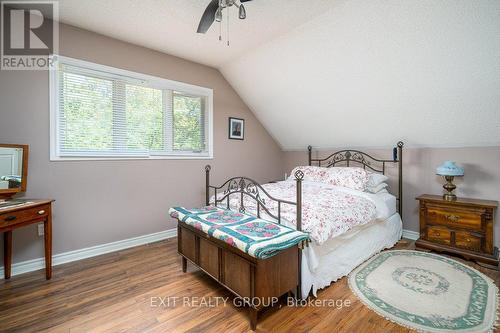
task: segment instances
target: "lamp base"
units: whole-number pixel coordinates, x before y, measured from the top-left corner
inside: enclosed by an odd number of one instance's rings
[[[443,188],[448,192],[443,195],[443,199],[445,200],[452,201],[457,199],[457,196],[452,192],[456,189],[456,185],[453,184],[453,182],[454,176],[445,176],[446,183],[443,186]]]
[[[454,194],[447,193],[443,195],[443,199],[449,201],[453,201],[457,200],[457,196]]]

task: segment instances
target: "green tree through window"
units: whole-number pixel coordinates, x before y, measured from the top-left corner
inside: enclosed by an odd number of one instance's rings
[[[82,67],[76,66],[81,62],[73,59],[61,64],[51,77],[51,96],[57,99],[57,103],[51,103],[51,116],[55,121],[51,135],[56,135],[55,140],[51,139],[51,159],[55,147],[57,151],[56,157],[92,157],[105,158],[167,156],[211,156],[209,134],[207,129],[212,128],[208,122],[211,118],[207,111],[207,101],[212,102],[212,93],[209,89],[139,74],[84,62]]]
[[[173,142],[173,146],[174,150],[187,151],[201,151],[205,149],[204,135],[204,131],[203,127],[204,123],[202,108],[203,101],[201,97],[195,97],[174,93],[173,98],[173,131],[174,135]]]
[[[112,149],[113,143],[112,131],[113,125],[112,92],[112,82],[107,80],[86,76],[69,73],[64,73],[62,81],[64,94],[63,95],[62,102],[64,109],[61,125],[64,129],[64,142],[63,149],[68,150],[105,150]]]
[[[162,95],[162,90],[154,89],[138,86],[126,85],[126,110],[127,132],[127,147],[131,149],[145,149],[159,151],[164,150],[164,117]]]

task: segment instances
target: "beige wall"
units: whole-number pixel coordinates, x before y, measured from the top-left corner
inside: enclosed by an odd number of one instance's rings
[[[62,24],[60,48],[63,55],[207,87],[214,89],[214,160],[99,161],[85,162],[49,162],[49,124],[48,73],[39,71],[0,71],[0,143],[28,143],[31,149],[27,198],[55,198],[54,223],[54,254],[160,231],[174,227],[167,215],[168,208],[173,205],[197,206],[203,203],[204,164],[212,164],[214,181],[220,181],[231,175],[246,175],[262,182],[280,178],[295,166],[308,163],[306,152],[282,152],[278,146],[219,72],[215,69]],[[414,198],[423,193],[441,193],[442,180],[433,174],[435,167],[446,159],[454,160],[465,167],[466,177],[457,181],[459,195],[496,200],[500,200],[500,147],[484,148],[413,148],[404,150],[404,210],[403,217],[405,229],[418,231],[417,203]],[[14,262],[40,257],[44,254],[42,239],[36,235],[36,228],[32,226],[14,231]],[[246,119],[246,141],[227,140],[227,119],[230,115]],[[376,156],[391,158],[391,148],[384,150],[370,150]],[[500,223],[495,226],[496,245],[500,245]]]
[[[465,175],[462,179],[456,177],[457,195],[467,197],[500,201],[500,147],[478,147],[476,148],[415,148],[403,149],[403,224],[405,229],[417,231],[419,227],[418,214],[418,204],[415,198],[422,194],[441,194],[444,182],[440,177],[435,175],[435,168],[446,160],[453,160],[465,168]],[[284,161],[284,172],[290,172],[296,165],[307,165],[307,154],[305,150],[301,152],[285,152]],[[386,150],[360,150],[369,152],[375,157],[392,159],[392,148]],[[397,171],[394,167],[388,169],[391,179],[390,186],[397,194],[397,177]],[[500,217],[497,211],[495,230],[495,244],[500,247]],[[320,157],[325,157],[333,151],[323,150],[313,152]]]
[[[282,169],[282,151],[223,77],[218,70],[69,26],[61,25],[60,38],[60,47],[62,55],[206,87],[214,89],[214,160],[152,160],[128,161],[49,162],[49,98],[48,73],[40,71],[0,71],[0,143],[25,143],[30,145],[29,183],[26,198],[53,198],[57,200],[54,207],[54,254],[120,240],[173,228],[174,224],[167,214],[168,208],[174,205],[196,206],[203,204],[204,192],[204,164],[211,163],[214,181],[219,181],[231,175],[247,175],[263,182],[280,177]],[[14,263],[43,256],[43,239],[37,236],[35,226],[15,230],[14,235]],[[245,141],[227,140],[228,116],[233,116],[246,119]]]

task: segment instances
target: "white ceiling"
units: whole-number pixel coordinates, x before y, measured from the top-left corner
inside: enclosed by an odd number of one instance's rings
[[[303,149],[309,144],[322,148],[355,146],[389,147],[401,139],[411,146],[500,146],[500,0],[416,0],[350,0],[340,4],[318,17],[222,67],[222,73],[284,149]]]
[[[268,130],[284,149],[302,149],[309,144],[319,147],[366,146],[390,146],[401,138],[411,146],[467,146],[500,145],[500,1],[496,0],[255,0],[246,4],[248,17],[243,21],[237,20],[235,10],[231,18],[230,47],[218,42],[218,31],[214,27],[205,35],[195,34],[199,18],[210,0],[60,0],[60,16],[62,22],[218,68]]]
[[[255,0],[245,3],[247,14],[247,20],[239,20],[236,8],[232,7],[229,20],[230,47],[224,42],[218,42],[219,26],[214,24],[207,34],[197,34],[196,30],[201,17],[210,0],[59,0],[60,21],[78,27],[180,57],[218,68],[226,62],[254,49],[263,43],[269,41],[318,15],[322,14],[338,0]],[[224,24],[223,39],[226,39],[226,28]]]

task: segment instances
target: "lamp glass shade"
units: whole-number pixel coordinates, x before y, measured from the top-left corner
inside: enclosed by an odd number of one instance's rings
[[[464,176],[464,169],[456,165],[455,162],[451,161],[445,161],[443,164],[438,167],[437,166],[436,173],[437,175],[446,176]]]
[[[216,10],[215,17],[215,21],[217,22],[221,22],[222,20],[222,8],[220,7]]]
[[[239,8],[239,18],[242,19],[246,19],[246,12],[245,8],[243,4],[241,4]]]

